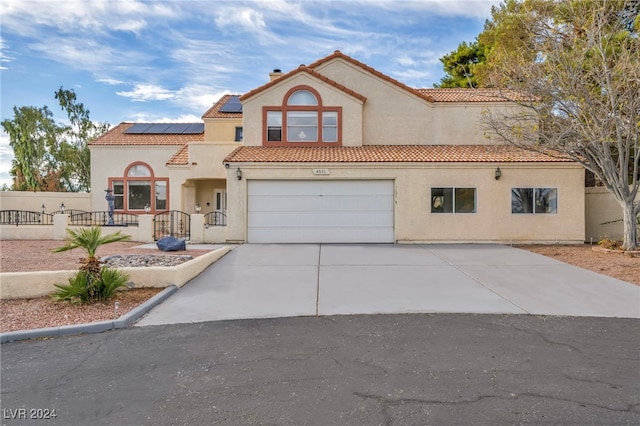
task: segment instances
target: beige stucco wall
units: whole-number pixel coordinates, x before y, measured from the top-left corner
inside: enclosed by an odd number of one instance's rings
[[[488,109],[505,110],[505,103],[430,103],[410,93],[389,81],[383,80],[352,64],[341,60],[335,60],[321,65],[316,70],[326,76],[367,97],[363,111],[364,144],[377,145],[402,145],[409,144],[426,145],[449,144],[487,144],[491,142],[484,134],[480,121],[483,110]]]
[[[380,78],[348,62],[336,60],[322,65],[315,70],[367,98],[364,103],[340,90],[305,73],[300,73],[279,83],[243,102],[245,146],[261,146],[263,133],[262,106],[282,106],[284,95],[295,86],[308,85],[319,91],[324,106],[342,106],[342,141],[344,146],[377,145],[387,145],[488,144],[492,142],[485,134],[481,121],[483,111],[487,109],[504,112],[510,107],[503,103],[431,103],[389,81]]]
[[[586,196],[585,202],[586,218],[586,240],[596,242],[606,237],[615,240],[622,240],[624,227],[622,220],[623,216],[623,209],[613,195],[603,187],[589,187],[585,188]],[[635,199],[640,200],[640,193]]]
[[[123,272],[129,275],[129,281],[135,288],[156,287],[164,288],[171,285],[182,286],[198,275],[205,269],[230,251],[232,247],[222,247],[174,267],[117,268]],[[50,271],[28,272],[0,273],[0,299],[7,299],[41,297],[52,293],[55,289],[54,284],[59,283],[67,284],[69,277],[76,271],[71,270],[67,271]]]
[[[584,241],[585,228],[584,209],[584,171],[580,166],[563,164],[469,164],[461,163],[439,164],[387,164],[378,166],[340,163],[332,164],[312,164],[301,166],[281,164],[261,165],[260,169],[248,164],[239,164],[243,171],[243,179],[239,181],[231,179],[231,171],[228,180],[228,210],[233,213],[228,218],[227,237],[230,242],[246,241],[246,224],[247,182],[253,179],[390,179],[395,181],[396,203],[394,217],[396,242],[482,242],[523,243],[533,242],[548,243],[554,242],[580,243]],[[430,214],[430,191],[432,187],[455,187],[475,187],[477,191],[477,214]],[[558,189],[558,214],[511,214],[511,190],[515,187],[552,187]],[[312,168],[329,168],[330,176],[313,176]],[[498,182],[494,177],[494,170],[499,165],[502,170],[502,177]]]
[[[94,146],[90,145],[91,153],[91,210],[100,211],[108,209],[104,191],[107,187],[109,177],[122,177],[128,166],[135,162],[143,162],[149,165],[153,170],[155,177],[169,177],[169,170],[166,165],[167,161],[179,150],[181,146]],[[169,195],[170,209],[174,209],[175,204],[180,205],[180,192],[176,192],[170,182]]]
[[[60,204],[64,203],[66,209],[71,209],[91,211],[91,195],[87,193],[44,192],[8,191],[0,191],[0,210],[22,210],[40,212],[44,203],[47,214],[59,210]]]
[[[189,165],[168,166],[170,177],[170,188],[171,194],[179,194],[179,199],[172,199],[172,208],[193,214],[195,204],[200,203],[202,207],[202,213],[212,212],[214,189],[225,189],[226,170],[222,161],[230,153],[242,144],[238,142],[218,142],[198,142],[189,144]],[[207,201],[210,205],[206,205]]]
[[[223,118],[209,118],[207,119],[203,119],[205,125],[204,140],[208,142],[221,143],[227,143],[235,140],[235,131],[236,127],[243,127],[243,118],[233,118],[229,119]]]
[[[275,85],[269,89],[254,96],[243,103],[244,127],[244,145],[251,146],[262,146],[263,125],[262,120],[262,106],[273,106],[277,107],[283,104],[284,97],[289,90],[299,85],[308,85],[318,91],[322,99],[323,106],[342,106],[342,146],[361,146],[363,138],[362,130],[362,102],[356,98],[307,74],[300,73]]]

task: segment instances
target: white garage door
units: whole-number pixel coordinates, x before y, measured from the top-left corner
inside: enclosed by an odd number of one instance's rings
[[[394,206],[394,181],[386,180],[352,181],[258,181],[248,181],[248,242],[253,243],[339,243],[394,242],[393,216]]]

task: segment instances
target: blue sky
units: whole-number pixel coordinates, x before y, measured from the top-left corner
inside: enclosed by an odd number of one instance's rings
[[[122,0],[0,0],[1,19],[0,48],[1,120],[13,117],[13,106],[49,106],[59,122],[65,119],[54,98],[54,92],[61,86],[75,91],[79,100],[90,110],[92,120],[117,124],[122,121],[199,122],[202,114],[224,94],[246,92],[267,82],[269,72],[276,68],[288,73],[302,64],[309,64],[338,50],[412,87],[432,87],[443,75],[440,57],[454,49],[463,41],[472,41],[480,33],[493,5],[499,4],[499,0],[368,0],[300,1],[278,0],[250,1],[173,0],[159,1]],[[7,134],[0,134],[0,183],[10,183],[9,171],[12,154]]]

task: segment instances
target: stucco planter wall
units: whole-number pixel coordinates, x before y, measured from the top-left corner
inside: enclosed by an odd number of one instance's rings
[[[182,286],[198,275],[205,269],[230,251],[231,247],[223,247],[174,267],[118,268],[130,275],[130,280],[135,288],[150,287],[164,288],[171,285]],[[67,283],[69,277],[76,271],[64,271],[14,272],[0,273],[0,299],[32,298],[45,296],[52,293],[55,289],[54,284],[59,283]]]

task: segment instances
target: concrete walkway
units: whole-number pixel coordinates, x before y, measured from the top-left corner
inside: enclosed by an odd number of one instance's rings
[[[138,326],[236,319],[350,314],[403,313],[485,313],[640,318],[640,287],[523,250],[499,245],[274,245],[256,245],[246,244],[237,247],[140,320]]]

